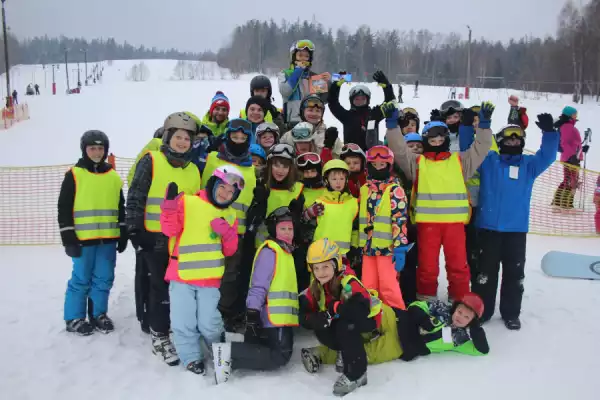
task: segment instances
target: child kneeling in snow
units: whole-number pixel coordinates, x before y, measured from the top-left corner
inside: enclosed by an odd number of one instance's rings
[[[225,267],[224,258],[236,253],[238,238],[237,234],[238,224],[235,211],[231,206],[239,196],[244,187],[244,178],[240,171],[232,166],[221,166],[215,170],[207,183],[206,188],[193,195],[178,194],[177,184],[170,182],[163,205],[160,220],[163,233],[170,238],[169,247],[170,258],[165,280],[169,281],[170,307],[170,316],[175,348],[186,369],[197,374],[205,374],[205,369],[201,344],[201,338],[205,340],[208,346],[223,339],[224,335],[224,328],[221,315],[217,307],[220,297],[219,288]]]
[[[287,364],[291,358],[293,347],[293,327],[298,326],[298,294],[295,265],[292,253],[294,236],[293,213],[286,207],[281,207],[274,210],[265,221],[269,237],[257,250],[253,265],[250,287],[246,303],[247,304],[245,342],[221,343],[213,343],[215,379],[217,384],[227,381],[232,369],[274,370]]]
[[[483,314],[484,306],[482,299],[478,295],[468,292],[452,305],[438,300],[430,301],[417,301],[410,304],[407,310],[408,315],[407,322],[398,328],[404,353],[401,358],[405,361],[411,361],[419,355],[425,355],[447,351],[454,351],[471,355],[484,355],[489,353],[489,346],[485,334],[479,320]]]

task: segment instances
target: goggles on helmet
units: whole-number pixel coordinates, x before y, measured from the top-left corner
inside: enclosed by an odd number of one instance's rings
[[[317,108],[322,110],[324,109],[324,105],[322,101],[321,100],[313,99],[309,99],[304,102],[304,107],[307,108]]]
[[[220,179],[225,183],[231,185],[235,187],[241,192],[244,188],[244,179],[240,176],[236,174],[230,173],[218,169],[213,172],[213,175]]]
[[[265,122],[263,123],[262,123],[257,127],[256,134],[258,136],[268,132],[272,133],[276,136],[279,136],[280,132],[279,128],[276,124],[269,122]]]
[[[364,152],[360,146],[354,143],[348,143],[343,146],[340,154],[341,156],[357,154],[357,153],[361,155],[362,157],[366,159],[366,156]]]
[[[305,167],[309,165],[309,164],[314,166],[316,167],[320,165],[322,161],[321,160],[320,156],[316,153],[309,152],[301,155],[297,158],[297,165],[300,167]]]
[[[304,40],[300,40],[296,42],[295,41],[294,48],[297,50],[307,50],[311,52],[315,51],[315,46],[313,42],[309,40],[305,39]]]
[[[365,86],[363,85],[359,85],[354,87],[350,90],[350,97],[352,98],[361,95],[371,98],[371,93],[369,89]]]
[[[295,154],[293,147],[287,144],[280,143],[272,146],[268,153],[267,160],[269,160],[275,157],[285,158],[293,161]]]
[[[411,114],[417,117],[419,117],[419,115],[415,108],[409,107],[405,107],[402,111],[404,115],[409,114]]]
[[[234,119],[229,121],[228,128],[229,131],[238,131],[242,130],[244,133],[248,135],[252,135],[252,126],[250,122],[244,119]]]
[[[308,128],[304,128],[300,127],[302,128],[294,128],[292,131],[292,136],[294,140],[305,140],[305,142],[308,138],[309,140],[312,135],[312,130]]]
[[[516,125],[511,125],[513,126],[507,126],[502,129],[497,135],[498,137],[503,138],[515,137],[524,139],[526,137],[526,133],[525,132],[521,127]]]
[[[392,162],[394,157],[393,154],[389,148],[385,146],[374,146],[367,151],[366,156],[368,162],[373,162],[378,159],[382,160],[386,162]]]

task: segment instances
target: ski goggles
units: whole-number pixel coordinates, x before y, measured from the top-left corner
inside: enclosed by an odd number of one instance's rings
[[[321,164],[321,160],[320,155],[316,153],[309,152],[301,155],[297,158],[297,165],[300,167],[305,167],[311,165],[316,167],[317,166]]]
[[[273,123],[269,122],[264,122],[266,123],[262,123],[257,127],[256,132],[257,137],[265,133],[273,133],[277,138],[280,134],[280,131],[277,125]]]
[[[244,119],[234,119],[229,121],[228,127],[228,131],[239,131],[241,130],[248,135],[252,135],[252,126],[250,122]]]
[[[402,108],[402,112],[405,116],[407,114],[411,114],[417,117],[418,119],[419,115],[417,111],[417,110],[411,107],[407,107],[403,109]]]
[[[378,145],[371,148],[367,151],[366,156],[368,162],[372,162],[378,159],[388,162],[392,162],[394,157],[393,154],[389,148],[385,146]]]
[[[275,157],[286,158],[284,159],[294,160],[295,154],[293,147],[287,144],[280,144],[282,143],[272,146],[268,153],[267,160],[269,160]]]
[[[317,108],[323,110],[325,109],[324,105],[322,101],[317,99],[309,99],[304,102],[304,108]]]
[[[460,112],[463,108],[461,103],[457,101],[451,100],[443,103],[441,107],[441,111],[445,113],[452,111],[453,113],[458,112]]]
[[[228,173],[218,169],[213,172],[213,175],[220,179],[225,183],[233,186],[237,188],[237,190],[242,191],[244,188],[245,182],[244,184],[244,179],[240,176],[232,173]]]
[[[352,98],[361,95],[371,98],[371,93],[367,86],[361,85],[359,85],[354,87],[350,90],[350,97]]]
[[[435,126],[431,127],[422,133],[422,136],[426,138],[432,138],[440,136],[445,137],[449,136],[449,131],[447,127],[441,126]]]
[[[526,135],[525,131],[519,126],[506,126],[496,135],[502,138],[506,138],[513,137],[521,138],[525,139]]]
[[[366,156],[364,152],[360,146],[354,143],[348,143],[343,146],[340,154],[341,156],[350,155],[359,155],[359,153],[362,157],[366,158]]]
[[[301,40],[297,41],[294,45],[295,50],[307,50],[312,52],[315,50],[315,46],[313,42],[305,39],[306,40]]]
[[[292,136],[295,141],[307,141],[311,138],[312,134],[312,129],[308,128],[301,127],[299,128],[296,127],[292,129]]]

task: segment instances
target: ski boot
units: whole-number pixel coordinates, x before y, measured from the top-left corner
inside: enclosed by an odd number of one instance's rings
[[[504,321],[504,323],[507,329],[512,330],[520,330],[521,328],[521,323],[519,318],[514,318],[516,319],[508,319]]]
[[[213,343],[212,346],[213,360],[214,366],[215,382],[217,385],[222,383],[227,382],[231,374],[232,367],[231,366],[231,343]]]
[[[341,373],[345,372],[344,371],[344,365],[341,351],[338,351],[337,354],[335,364],[335,368],[336,372]]]
[[[81,336],[88,336],[94,333],[94,327],[88,322],[83,318],[66,321],[66,328],[67,332],[76,333]]]
[[[90,319],[90,324],[98,331],[102,333],[107,334],[114,331],[114,323],[106,314],[102,314],[97,317]]]
[[[301,348],[301,356],[302,362],[305,368],[309,373],[313,374],[318,372],[322,364],[322,361],[317,347],[310,348]]]
[[[344,396],[352,392],[362,386],[365,386],[367,383],[367,374],[366,372],[355,381],[351,381],[346,375],[341,375],[334,384],[333,391],[334,396]]]
[[[162,356],[164,362],[171,366],[175,366],[179,364],[180,360],[172,343],[168,335],[163,334],[155,332],[151,330],[152,342],[153,349],[152,350],[153,354]]]
[[[198,375],[206,375],[206,372],[204,362],[200,360],[201,361],[195,361],[191,362],[187,365],[186,369],[191,372]]]

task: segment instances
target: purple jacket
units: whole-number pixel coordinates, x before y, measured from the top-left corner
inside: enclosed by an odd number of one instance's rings
[[[582,160],[581,146],[582,140],[579,130],[575,126],[575,121],[571,120],[563,124],[560,129],[560,144],[563,150],[561,154],[560,161],[565,162],[569,160],[575,154],[579,160]]]
[[[274,274],[276,258],[275,252],[271,249],[267,247],[263,247],[257,257],[254,265],[254,269],[246,303],[247,309],[253,309],[260,310],[261,319],[263,328],[272,328],[273,326],[269,320],[266,308],[266,303],[267,297]]]

